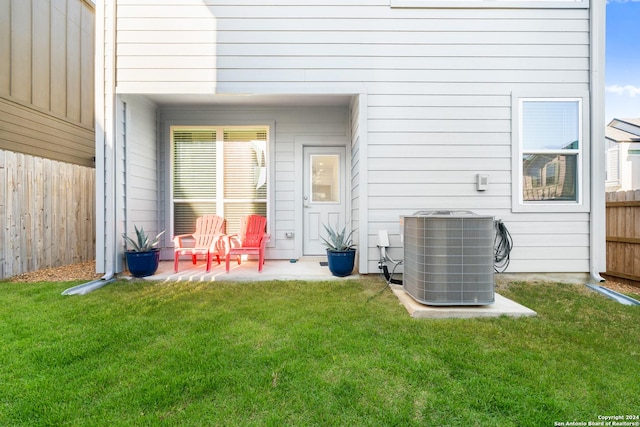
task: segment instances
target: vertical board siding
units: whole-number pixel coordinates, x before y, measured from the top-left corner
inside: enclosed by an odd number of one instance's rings
[[[62,116],[66,116],[66,97],[67,91],[66,87],[67,83],[66,72],[67,72],[66,53],[67,38],[66,29],[66,11],[55,6],[61,2],[57,2],[52,5],[51,12],[51,72],[50,76],[51,88],[51,99],[50,110],[54,113]]]
[[[81,45],[82,41],[82,4],[74,1],[67,1],[67,19],[66,34],[67,42],[66,46],[67,92],[66,96],[67,102],[66,116],[77,122],[81,122],[81,116],[80,112],[81,102],[81,93],[83,89],[81,86],[81,74],[92,71],[89,69],[84,70],[83,65],[89,65],[90,61],[83,62]]]
[[[42,109],[48,110],[50,105],[50,52],[50,26],[51,22],[49,1],[44,0],[36,0],[33,5],[33,23],[32,27],[33,53],[33,68],[36,74],[32,80],[33,95],[31,101],[32,104]]]
[[[31,1],[19,1],[13,0],[11,4],[10,14],[11,38],[10,58],[2,58],[2,60],[8,60],[11,65],[10,75],[11,77],[10,92],[14,97],[26,101],[31,101],[32,56],[32,42]]]
[[[11,4],[7,1],[2,1],[0,4],[0,81],[0,94],[6,93],[10,93],[11,89],[11,61],[7,59],[11,57]]]
[[[118,90],[127,93],[330,93],[334,92],[367,93],[366,135],[361,135],[354,125],[359,121],[352,109],[352,177],[367,176],[367,182],[352,180],[352,219],[356,221],[359,207],[366,206],[368,222],[357,227],[368,232],[368,248],[359,248],[369,255],[368,272],[377,272],[376,232],[380,229],[389,230],[394,258],[403,257],[398,217],[420,210],[441,209],[468,210],[501,218],[512,231],[515,246],[508,272],[583,272],[589,270],[589,215],[578,213],[551,213],[547,216],[511,212],[512,151],[511,128],[511,93],[550,89],[589,91],[589,9],[430,9],[392,9],[387,0],[348,0],[341,2],[302,0],[277,4],[251,1],[175,0],[118,0]],[[489,190],[480,193],[475,187],[475,174],[489,174]],[[277,173],[292,165],[277,151]],[[366,160],[366,175],[357,161]],[[366,151],[360,144],[364,136]]]
[[[89,8],[83,7],[81,10],[82,14],[80,22],[80,51],[79,55],[81,59],[79,82],[80,92],[79,106],[80,112],[80,123],[89,128],[94,128],[95,88],[95,63],[93,59],[95,50],[95,12]]]
[[[94,150],[94,49],[93,45],[95,21],[93,4],[88,0],[5,0],[0,3],[0,102],[26,106],[21,118],[26,118],[28,122],[12,122],[12,130],[7,130],[4,126],[0,127],[0,148],[91,167]],[[90,130],[80,142],[70,142],[63,138],[52,144],[33,136],[42,126],[46,126],[46,115],[67,122],[69,126]],[[80,159],[74,155],[75,151],[91,153]],[[0,120],[6,122],[11,119],[4,116],[4,111],[0,111]]]
[[[0,280],[5,278],[40,269],[93,260],[95,253],[95,170],[91,168],[59,162],[9,151],[0,150],[0,216],[4,224],[0,228]]]

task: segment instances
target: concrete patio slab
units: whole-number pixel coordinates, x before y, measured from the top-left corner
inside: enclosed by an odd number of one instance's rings
[[[161,261],[156,274],[144,278],[151,281],[196,281],[200,282],[213,281],[262,281],[285,280],[300,280],[315,281],[356,279],[360,277],[357,273],[344,277],[334,277],[327,266],[321,266],[319,261],[326,261],[326,257],[312,257],[299,259],[294,262],[287,260],[266,260],[262,272],[258,272],[257,261],[252,260],[244,261],[239,265],[233,260],[230,265],[230,271],[226,273],[224,261],[218,265],[215,259],[209,272],[206,272],[206,266],[204,260],[198,260],[195,267],[190,260],[181,260],[179,264],[178,273],[174,273],[173,261]]]
[[[507,316],[512,317],[526,317],[537,316],[536,312],[526,307],[504,297],[496,293],[494,304],[483,306],[429,306],[421,304],[408,295],[401,285],[394,285],[390,285],[392,291],[404,306],[412,318],[430,318],[434,319],[455,318],[470,318]]]

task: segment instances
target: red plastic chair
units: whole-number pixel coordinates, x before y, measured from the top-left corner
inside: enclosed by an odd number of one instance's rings
[[[226,271],[229,272],[230,266],[230,259],[232,255],[237,256],[237,261],[240,265],[242,255],[258,255],[258,271],[262,271],[264,260],[265,247],[271,236],[266,231],[266,218],[259,215],[250,215],[242,219],[241,224],[241,233],[237,235],[224,236],[225,247]]]
[[[225,231],[225,219],[216,215],[205,215],[196,219],[196,229],[194,233],[178,235],[174,237],[174,272],[178,272],[179,257],[182,255],[191,255],[193,263],[195,266],[197,255],[205,255],[207,262],[206,271],[210,271],[212,258],[215,253],[219,265],[221,249],[220,243]],[[194,246],[185,246],[182,239],[189,237],[196,241]]]

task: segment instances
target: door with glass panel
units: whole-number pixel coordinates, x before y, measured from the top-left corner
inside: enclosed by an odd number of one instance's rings
[[[322,224],[330,224],[334,227],[344,227],[346,218],[346,206],[345,147],[327,147],[305,146],[304,151],[303,174],[303,254],[307,256],[322,255],[326,254],[326,248],[323,244],[322,237],[327,235]]]

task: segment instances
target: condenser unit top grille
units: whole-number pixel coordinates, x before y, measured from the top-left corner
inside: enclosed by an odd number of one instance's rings
[[[476,216],[475,212],[463,210],[456,211],[446,210],[433,210],[431,211],[417,211],[411,216],[436,216],[457,217],[461,217]]]

